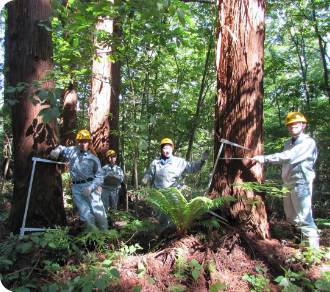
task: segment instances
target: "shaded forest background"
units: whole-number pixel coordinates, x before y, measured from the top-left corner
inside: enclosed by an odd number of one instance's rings
[[[32,104],[43,107],[40,115],[46,124],[55,118],[58,124],[59,136],[55,144],[73,145],[75,134],[80,129],[90,129],[101,161],[104,166],[104,154],[110,147],[118,152],[118,162],[126,174],[123,188],[128,194],[128,201],[122,202],[121,211],[128,206],[132,213],[142,219],[150,218],[152,211],[136,193],[140,189],[139,182],[152,160],[159,156],[159,141],[166,136],[175,142],[175,155],[194,161],[198,159],[203,149],[211,149],[212,157],[216,157],[218,139],[215,122],[217,99],[217,79],[216,32],[223,23],[219,24],[218,3],[206,1],[146,1],[113,1],[113,5],[109,5],[109,1],[51,1],[51,18],[38,20],[38,27],[52,33],[53,69],[44,80],[53,82],[53,87],[46,90],[42,87],[44,82],[21,83],[16,86],[4,86],[6,94],[2,102],[1,117],[2,169],[8,176],[2,181],[3,211],[2,223],[8,222],[12,192],[13,174],[12,139],[13,135],[11,110],[20,100],[16,98],[21,92],[37,90],[37,94],[30,97]],[[263,114],[259,114],[259,121],[262,125],[262,135],[254,138],[263,140],[264,155],[280,151],[289,135],[283,121],[290,111],[301,111],[308,120],[306,132],[316,139],[319,155],[315,169],[317,175],[314,185],[314,216],[319,227],[326,236],[329,226],[329,160],[330,120],[329,56],[327,48],[329,41],[329,1],[310,0],[285,3],[281,1],[266,1],[266,29],[264,47],[263,90]],[[71,205],[69,193],[69,180],[65,171],[62,176],[66,214],[73,233],[80,242],[81,246],[66,235],[61,236],[68,240],[62,243],[71,249],[86,248],[88,256],[71,260],[77,265],[78,261],[91,264],[94,268],[95,257],[118,259],[118,254],[130,256],[138,253],[138,242],[143,246],[143,251],[153,251],[164,244],[166,234],[153,239],[149,233],[130,242],[138,227],[122,228],[121,238],[116,234],[103,238],[84,238],[79,235],[80,227],[77,222],[77,215]],[[268,218],[272,228],[272,237],[281,239],[288,231],[280,198],[265,190],[265,196]],[[211,157],[207,162],[200,173],[183,177],[186,197],[203,196],[209,181],[214,161]],[[253,250],[262,250],[261,246],[255,247],[242,234],[233,232],[229,247],[221,231],[207,238],[208,252],[213,254],[216,240],[232,252],[240,242],[253,246]],[[177,268],[185,254],[178,250],[187,246],[191,249],[206,244],[192,237],[172,244],[177,252],[163,250],[163,262],[171,267],[171,256]],[[43,266],[63,280],[64,274],[70,272],[71,280],[78,275],[73,268],[59,272],[56,265],[63,266],[63,255],[56,251],[44,257],[53,263],[43,262]],[[39,287],[46,285],[29,281],[21,263],[14,268],[19,271],[17,286],[11,277],[10,262],[3,261],[1,268],[10,270],[9,283],[19,291],[19,283],[26,287],[28,283]],[[263,169],[263,182],[276,184],[281,189],[280,166],[265,165]],[[283,266],[287,276],[291,270],[310,272],[310,266],[296,259],[296,265]],[[102,104],[97,104],[97,95],[108,85],[115,95]],[[109,108],[106,120],[101,123],[102,127],[93,124],[98,117],[92,116],[102,107]],[[194,283],[176,270],[176,279],[181,278],[183,284],[194,292]],[[272,282],[280,272],[279,264],[275,265],[278,269],[260,263],[271,275]],[[143,257],[129,258],[140,271],[146,266]],[[101,77],[98,64],[109,66],[112,75]],[[88,276],[68,285],[81,290]],[[136,221],[127,215],[122,215],[111,219],[131,223]],[[51,234],[44,251],[59,239]],[[209,253],[207,260],[214,260],[218,269],[219,249],[213,258]],[[96,271],[84,267],[83,272],[92,276],[99,276]],[[2,29],[6,31],[5,22],[7,11],[2,9]],[[209,290],[211,286],[198,283],[198,291]],[[198,270],[197,263],[188,269],[183,263],[182,269],[187,271]],[[319,270],[317,276],[308,277],[313,283],[322,276]],[[47,291],[55,291],[59,286],[52,288],[50,276]],[[213,285],[219,282],[212,278],[212,272],[205,272],[211,280]],[[14,236],[8,234],[7,242],[14,242]],[[305,287],[302,283],[306,278],[297,279],[300,287]],[[140,283],[136,282],[123,291],[128,291]],[[113,23],[108,27],[100,27],[100,23],[109,23]],[[156,248],[150,242],[162,240]],[[112,247],[104,250],[100,247],[105,243]],[[197,253],[185,257],[191,259],[197,259]],[[112,266],[103,262],[109,274]],[[34,139],[40,137],[37,129],[33,134]],[[322,246],[327,247],[328,241],[322,238]],[[230,142],[242,144],[239,137]],[[317,256],[310,263],[314,264],[323,254]],[[6,67],[2,63],[2,72],[8,74]],[[223,160],[219,162],[220,169],[227,162]],[[292,254],[280,245],[275,247]],[[236,255],[238,262],[247,260]],[[25,171],[25,182],[31,174]],[[239,153],[251,157],[251,152]],[[26,250],[22,254],[32,251],[25,245]],[[90,251],[99,248],[97,255]],[[111,281],[117,279],[113,271]],[[159,257],[159,253],[150,255],[155,258]],[[273,249],[268,247],[264,255]],[[153,269],[149,265],[147,275]],[[222,283],[226,283],[226,279],[220,277]],[[251,266],[246,272],[252,274]],[[269,291],[280,291],[278,287]],[[228,29],[234,40],[235,35]],[[144,286],[152,285],[151,280]],[[245,286],[239,291],[247,291]],[[260,264],[252,262],[253,267]],[[39,244],[35,236],[34,243]]]

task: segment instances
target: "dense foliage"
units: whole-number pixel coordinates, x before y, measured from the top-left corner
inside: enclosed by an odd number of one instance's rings
[[[159,141],[166,136],[175,142],[175,155],[185,157],[190,146],[189,142],[194,132],[194,143],[190,160],[197,160],[204,147],[213,150],[214,97],[216,88],[215,49],[214,34],[218,19],[216,6],[209,3],[188,2],[176,0],[145,0],[115,1],[111,6],[109,1],[53,1],[53,19],[38,23],[43,29],[52,30],[55,69],[50,76],[56,81],[56,100],[50,103],[50,108],[56,108],[55,115],[61,112],[61,91],[72,83],[79,97],[78,129],[88,127],[88,105],[90,93],[91,66],[94,56],[93,37],[97,35],[99,43],[111,44],[117,50],[108,58],[121,61],[120,129],[119,134],[122,156],[120,163],[125,171],[125,183],[132,198],[138,200],[133,191],[134,161],[137,161],[139,179],[143,175],[151,161],[159,155]],[[320,229],[329,226],[330,126],[330,101],[328,73],[330,60],[327,49],[329,41],[330,20],[328,15],[330,1],[308,0],[278,1],[268,0],[267,4],[264,70],[264,153],[268,154],[280,151],[289,135],[284,125],[285,116],[292,111],[300,111],[305,114],[308,121],[307,132],[314,137],[318,145],[319,157],[315,168],[317,175],[315,182],[314,211]],[[11,235],[1,243],[0,273],[5,274],[12,269],[19,254],[30,258],[29,267],[40,267],[49,272],[48,277],[51,284],[42,286],[43,291],[80,291],[105,290],[105,283],[118,283],[119,273],[111,260],[137,254],[137,250],[149,251],[150,246],[139,247],[140,236],[148,237],[157,233],[157,228],[147,220],[140,220],[124,212],[115,215],[108,214],[112,220],[126,222],[118,233],[115,229],[99,234],[83,234],[73,237],[66,228],[55,235],[50,232],[26,236],[18,245],[18,236]],[[209,159],[200,173],[184,177],[185,188],[182,198],[203,196],[213,165],[213,159]],[[17,266],[16,271],[9,274],[6,279],[16,291],[25,291],[29,287],[32,291],[38,284],[29,277],[29,271]],[[122,34],[120,38],[95,31],[95,23],[103,16],[115,17]],[[201,266],[195,261],[188,265],[178,250],[176,272],[180,281],[184,274],[193,274],[192,279],[197,280]],[[2,149],[11,141],[10,114],[6,115],[9,104],[5,104],[1,113],[0,130]],[[266,186],[269,218],[284,219],[280,196],[273,196],[271,190]],[[251,284],[252,291],[262,291],[269,283],[263,269],[258,267],[256,276],[246,275],[242,278]],[[289,269],[284,271],[285,276],[278,279],[289,291],[306,280],[303,274],[295,274]],[[267,183],[280,185],[280,167],[275,165],[264,165],[264,176]],[[65,267],[77,278],[65,281],[53,281],[59,273],[65,274],[61,266],[67,257],[72,257],[72,265]],[[298,260],[304,261],[305,267],[325,259],[325,253],[314,254],[307,250]],[[326,271],[321,278],[308,288],[329,291],[330,275]],[[145,264],[141,261],[136,272],[141,276],[145,271]],[[2,199],[5,204],[11,198],[8,189]],[[224,290],[224,285],[219,283],[212,291]],[[1,221],[5,220],[9,214],[1,213]],[[72,206],[67,206],[67,213],[72,215]],[[4,153],[0,159],[3,163],[8,154]],[[2,17],[1,30],[5,29]],[[18,88],[6,90],[23,90]]]

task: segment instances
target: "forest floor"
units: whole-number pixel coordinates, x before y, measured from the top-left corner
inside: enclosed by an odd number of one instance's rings
[[[330,261],[319,256],[313,259],[308,249],[283,243],[280,239],[289,237],[290,225],[284,221],[280,222],[270,222],[272,236],[272,240],[262,240],[249,237],[240,230],[232,226],[226,226],[207,235],[207,238],[202,238],[196,234],[191,234],[179,239],[174,236],[174,230],[169,228],[159,235],[155,234],[148,236],[135,234],[135,240],[146,252],[141,252],[130,255],[122,255],[113,261],[120,274],[120,285],[112,283],[108,291],[133,291],[134,287],[141,286],[143,291],[206,291],[283,291],[281,286],[274,280],[279,276],[287,277],[287,282],[292,288],[296,284],[304,291],[315,291],[308,288],[301,283],[312,283],[321,278],[322,273],[330,271]],[[82,265],[79,259],[70,256],[63,265],[61,271],[57,272],[53,279],[51,275],[41,269],[31,269],[30,276],[37,279],[39,289],[29,291],[42,291],[40,287],[51,284],[51,280],[64,283],[68,279],[72,281],[78,275],[76,271],[69,267]],[[155,220],[152,216],[152,208],[142,203],[138,207],[140,219]],[[79,234],[83,228],[77,215],[68,222],[71,227],[70,232],[73,236]],[[330,245],[330,229],[323,229],[321,236],[321,250],[325,251]],[[22,255],[22,258],[16,258],[15,269],[24,269],[27,261],[26,255]],[[0,236],[0,241],[5,241],[9,234],[5,227],[4,221],[1,221]],[[10,203],[0,202],[0,209],[10,209]],[[216,283],[224,285],[222,290],[210,290]],[[116,222],[114,229],[119,230],[124,222]],[[105,260],[105,256],[100,251],[98,255],[100,261]],[[197,260],[200,266],[193,265],[187,266]],[[198,278],[193,277],[192,270],[196,271]],[[144,269],[143,273],[136,273],[141,267]],[[285,290],[289,291],[301,291],[299,290]]]
[[[280,276],[291,277],[290,289],[296,284],[304,291],[313,291],[302,286],[300,282],[312,283],[321,278],[322,272],[330,272],[330,261],[324,258],[317,263],[307,256],[310,250],[300,246],[290,244],[280,239],[290,237],[291,227],[286,221],[270,222],[272,236],[272,240],[263,240],[249,237],[236,227],[227,226],[220,230],[213,231],[207,238],[201,238],[196,235],[189,235],[180,239],[174,237],[174,230],[168,228],[161,234],[153,239],[156,243],[162,242],[154,252],[122,258],[114,264],[119,268],[121,279],[121,286],[114,285],[112,291],[132,291],[135,286],[139,285],[143,287],[143,291],[169,291],[168,287],[182,287],[186,291],[194,291],[199,292],[210,291],[210,286],[219,283],[225,284],[225,289],[219,291],[237,292],[256,291],[283,291],[281,286],[273,280]],[[194,280],[190,272],[178,276],[178,253],[188,264],[195,260],[202,265],[198,279]],[[330,247],[330,229],[324,229],[321,234],[321,249],[326,251],[326,247]],[[140,263],[144,263],[146,270],[145,277],[139,278],[136,272]],[[141,238],[139,241],[142,247],[150,244],[150,238]],[[145,219],[152,220],[146,212],[141,212]],[[254,284],[242,278],[247,274]],[[142,204],[140,210],[149,210]],[[152,283],[146,280],[147,277],[153,279]],[[116,222],[119,229],[121,222]],[[214,265],[215,269],[209,268]]]

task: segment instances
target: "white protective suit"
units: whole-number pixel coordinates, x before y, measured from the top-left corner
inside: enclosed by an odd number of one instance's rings
[[[70,175],[73,182],[72,189],[73,200],[80,214],[80,219],[84,222],[85,228],[89,229],[95,226],[95,222],[100,229],[108,229],[108,224],[107,219],[102,201],[97,189],[102,184],[103,180],[102,170],[99,159],[89,150],[85,152],[81,152],[78,146],[64,147],[66,146],[59,146],[55,149],[60,149],[60,155],[64,157],[69,163],[70,171]],[[82,197],[81,191],[87,186],[92,186],[92,193],[87,197]]]
[[[271,163],[282,164],[282,177],[285,186],[287,186],[291,193],[286,193],[283,199],[285,213],[287,218],[291,225],[295,225],[300,227],[303,234],[312,239],[318,239],[319,237],[317,230],[317,227],[313,219],[312,210],[312,186],[315,175],[313,168],[313,166],[317,158],[317,149],[315,141],[305,133],[301,132],[295,141],[291,137],[285,144],[283,152],[265,156],[265,163]]]
[[[199,160],[193,162],[189,162],[182,158],[178,157],[172,155],[169,159],[167,159],[165,165],[160,157],[152,161],[147,172],[146,173],[143,178],[150,182],[153,181],[154,187],[156,189],[160,189],[167,188],[171,187],[180,188],[180,183],[181,177],[183,173],[191,174],[200,171],[205,161]],[[162,213],[157,209],[155,209],[155,214],[159,222],[162,227],[166,227],[170,225],[170,222],[167,216]]]
[[[106,165],[102,167],[103,175],[104,178],[109,175],[110,177],[116,176],[119,178],[118,182],[115,184],[106,184],[106,181],[103,182],[102,187],[102,192],[101,196],[103,204],[106,211],[108,208],[110,202],[110,209],[114,211],[117,207],[118,200],[119,196],[119,190],[121,186],[121,182],[123,181],[124,175],[122,170],[119,166],[115,165],[112,167],[108,164],[106,164]]]

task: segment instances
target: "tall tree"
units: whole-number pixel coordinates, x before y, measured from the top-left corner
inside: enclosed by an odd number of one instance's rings
[[[43,90],[34,93],[32,86],[28,86],[37,80],[41,88],[53,88],[53,81],[49,79],[42,79],[53,69],[52,56],[52,36],[50,30],[49,19],[51,15],[51,0],[15,0],[7,4],[8,14],[5,41],[5,65],[8,69],[5,78],[5,86],[18,89],[23,83],[27,86],[22,90],[16,90],[12,95],[6,94],[6,98],[10,104],[14,104],[12,110],[13,147],[14,165],[14,191],[9,222],[10,229],[17,233],[21,227],[25,208],[32,168],[32,157],[46,158],[53,147],[57,145],[58,138],[56,120],[52,119],[45,124],[38,115],[40,110],[50,106],[44,103],[48,98],[52,98],[52,92]],[[55,164],[50,164],[42,162],[37,162],[35,172],[29,207],[26,220],[26,227],[48,227],[65,223],[65,215],[62,198],[61,175]],[[32,100],[29,97],[35,93]],[[42,27],[40,21],[44,21]],[[33,105],[31,101],[38,105]]]
[[[71,146],[75,145],[75,139],[77,127],[77,94],[73,87],[72,82],[69,87],[64,90],[63,101],[63,112],[61,116],[60,131],[60,145]]]
[[[92,66],[92,73],[91,94],[89,106],[90,124],[90,128],[93,139],[93,144],[99,156],[102,165],[106,164],[106,153],[109,148],[114,149],[118,154],[119,144],[119,118],[120,62],[114,59],[113,53],[118,36],[120,31],[115,25],[116,21],[108,16],[99,16],[99,19],[95,26],[96,32],[96,36],[94,37],[95,55]]]
[[[252,149],[251,153],[241,148],[228,145],[224,145],[222,153],[223,157],[244,157],[262,153],[262,130],[263,72],[263,45],[265,34],[265,0],[219,0],[219,25],[217,31],[217,57],[216,61],[218,80],[215,111],[215,156],[220,148],[220,139],[222,138],[246,147]],[[237,202],[231,206],[228,212],[229,219],[245,225],[246,230],[251,230],[264,238],[270,237],[268,220],[264,202],[261,197],[249,191],[244,191],[240,188],[233,186],[233,183],[256,181],[261,182],[263,178],[262,167],[247,160],[219,160],[213,180],[213,189],[212,196],[233,196],[237,198]],[[256,202],[251,204],[251,200]]]

